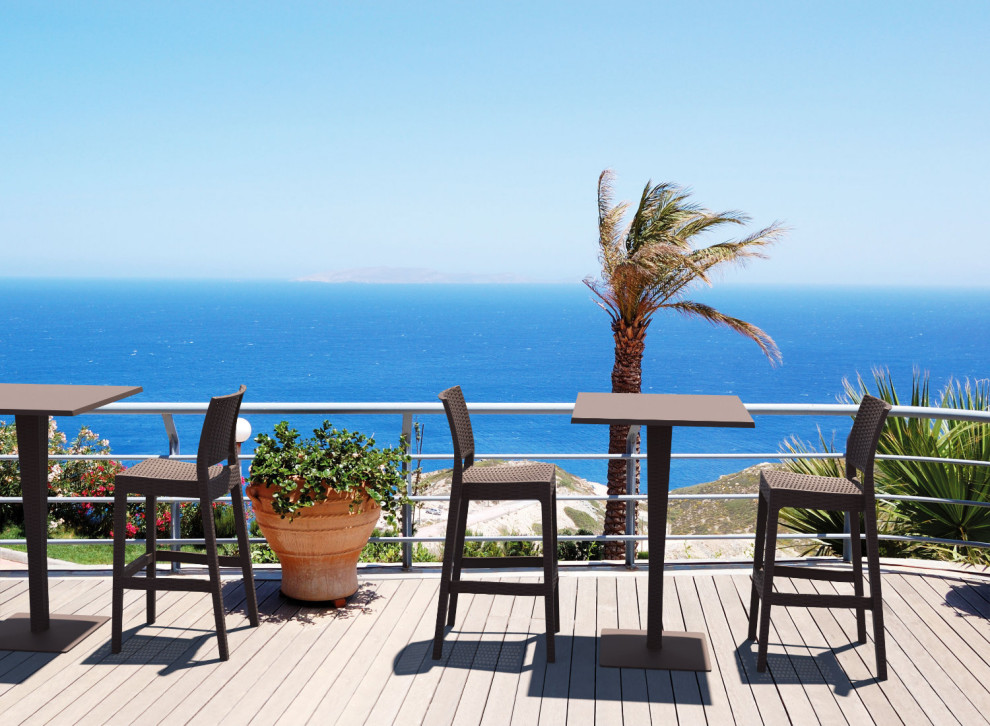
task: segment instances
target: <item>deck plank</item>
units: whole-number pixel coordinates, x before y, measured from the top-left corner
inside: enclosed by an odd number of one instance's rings
[[[678,721],[679,723],[702,724],[707,722],[705,711],[707,687],[703,689],[697,673],[685,671],[670,671]],[[686,630],[680,603],[677,598],[677,590],[674,576],[664,575],[664,594],[662,616],[664,630],[682,631]],[[640,594],[644,599],[641,603],[641,613],[646,611],[646,597],[648,597],[648,578],[643,584]]]
[[[211,599],[200,593],[161,592],[157,624],[144,626],[144,598],[138,590],[125,593],[125,654],[109,655],[109,625],[66,655],[0,652],[0,710],[3,724],[145,723],[149,714],[163,723],[282,723],[450,724],[620,723],[745,724],[907,724],[986,723],[990,708],[990,578],[979,573],[936,573],[885,566],[884,587],[890,680],[876,682],[871,627],[866,645],[855,644],[855,614],[849,609],[774,608],[769,673],[755,673],[755,645],[746,641],[749,576],[679,572],[665,577],[665,627],[707,632],[714,662],[710,674],[598,667],[597,646],[601,627],[641,628],[645,623],[647,574],[611,570],[562,576],[558,664],[546,664],[543,598],[463,595],[457,626],[446,636],[445,659],[435,664],[429,657],[438,582],[435,577],[370,578],[361,585],[366,599],[338,618],[287,601],[278,594],[278,580],[258,580],[264,622],[256,629],[246,627],[241,583],[225,581],[232,660],[217,661]],[[49,580],[53,612],[101,613],[110,607],[110,578],[69,576]],[[779,579],[781,592],[845,592],[847,584]],[[27,580],[11,577],[3,591],[6,605],[27,605]]]
[[[951,581],[947,579],[921,576],[913,576],[904,578],[941,616],[949,626],[957,631],[985,663],[990,655],[990,623],[985,615],[973,608],[973,602],[986,602],[972,591],[972,583],[961,581]]]
[[[322,698],[309,719],[311,723],[347,723],[339,717],[351,701],[357,701],[362,684],[367,689],[361,692],[369,712],[374,703],[374,696],[393,666],[385,659],[366,656],[388,652],[396,652],[406,645],[416,620],[405,618],[411,600],[420,610],[428,605],[432,589],[418,587],[423,583],[412,580],[400,580],[396,591],[389,597],[375,625],[360,644],[357,652],[337,675],[331,677],[316,694],[322,694]],[[379,668],[369,673],[374,663],[379,663]],[[361,708],[360,703],[355,703],[355,708]]]
[[[429,651],[423,660],[418,671],[415,675],[399,716],[394,723],[401,724],[416,724],[423,723],[435,693],[443,676],[446,664],[454,653],[456,645],[464,630],[463,624],[474,606],[477,595],[469,594],[461,594],[459,598],[457,619],[462,624],[451,628],[446,628],[441,659],[432,660],[432,638],[436,620],[436,607],[433,608],[433,625],[430,629]]]
[[[94,709],[82,720],[82,724],[127,723],[129,713],[140,714],[160,697],[183,671],[174,667],[184,657],[188,660],[196,650],[195,642],[213,638],[215,644],[212,598],[203,593],[187,593],[185,598],[173,607],[179,608],[187,602],[191,605],[183,612],[178,612],[171,624],[158,620],[155,625],[143,627],[131,637],[125,639],[121,654],[106,654],[105,660],[118,663],[114,669],[114,690],[106,695],[100,709]],[[226,585],[225,609],[234,610],[243,606],[246,595],[242,582],[238,580]],[[257,590],[261,601],[275,589],[271,585]],[[140,619],[143,601],[139,601],[134,607]],[[239,620],[230,618],[228,624],[233,624]]]
[[[481,719],[481,726],[498,726],[510,724],[515,707],[521,674],[527,666],[526,651],[530,635],[530,626],[533,610],[537,599],[533,597],[511,597],[511,607],[504,636]],[[506,578],[510,582],[520,582],[519,578]]]
[[[804,642],[794,623],[789,611],[795,608],[785,607],[773,607],[771,619],[778,641],[771,639],[770,648],[771,652],[776,646],[778,654],[781,650],[786,657],[786,666],[782,673],[779,667],[774,673],[775,679],[787,678],[789,684],[801,684],[815,714],[822,726],[844,726],[847,722],[829,686],[818,667],[813,654]],[[732,579],[736,586],[739,598],[743,601],[750,596],[751,588],[750,578],[736,577]],[[786,578],[779,578],[779,583],[775,580],[775,587],[779,590],[785,583]],[[767,667],[771,667],[769,656]]]
[[[422,723],[432,726],[447,726],[452,723],[461,700],[465,693],[465,686],[480,645],[480,638],[495,599],[494,595],[476,594],[470,610],[459,617],[460,623],[454,627],[461,629],[458,638],[452,647],[450,655],[444,660],[438,684]]]
[[[315,694],[322,695],[352,660],[373,657],[378,653],[362,653],[362,645],[366,638],[379,623],[382,614],[393,603],[393,597],[399,588],[399,580],[384,581],[375,591],[373,598],[351,611],[357,614],[352,623],[337,640],[336,633],[331,633],[332,627],[325,628],[319,640],[329,639],[330,651],[321,650],[316,652],[326,656],[310,670],[296,672],[295,676],[301,683],[298,693],[306,695],[284,702],[284,710],[277,718],[267,722],[297,725],[308,721],[319,704]]]
[[[598,624],[590,635],[595,645],[595,715],[596,723],[623,723],[621,676],[623,669],[619,668],[605,667],[600,666],[599,637],[600,631],[604,628],[618,628],[616,578],[603,578],[594,578],[598,583],[596,612]]]
[[[737,642],[745,645],[744,636],[733,638],[713,577],[699,576],[695,578],[702,614],[706,626],[713,658],[717,661],[720,675],[733,716],[732,721],[741,724],[753,724],[762,723],[772,726],[786,723],[786,713],[782,707],[771,717],[769,713],[761,714],[756,702],[752,687],[744,677],[744,670],[739,655]]]
[[[755,642],[745,640],[748,630],[748,612],[740,601],[735,585],[729,577],[716,577],[714,582],[722,609],[732,635],[737,643],[736,654],[745,681],[750,684],[755,700],[764,724],[791,723],[790,715],[782,699],[784,695],[777,689],[770,671],[761,673],[756,670],[757,654]],[[743,576],[748,583],[749,576]]]
[[[228,717],[245,723],[254,713],[245,703],[253,687],[257,687],[261,678],[272,679],[271,669],[277,662],[284,649],[286,642],[292,640],[295,633],[293,626],[308,621],[310,616],[303,612],[311,610],[305,603],[278,596],[277,607],[271,616],[263,621],[262,626],[249,633],[240,647],[240,657],[234,662],[233,654],[230,662],[217,664],[218,671],[216,675],[224,684],[211,697],[196,699],[195,692],[190,700],[199,700],[202,705],[186,723],[217,723]]]
[[[622,668],[620,672],[621,686],[622,724],[650,724],[652,720],[650,711],[649,694],[647,683],[646,669]],[[636,580],[632,577],[617,577],[616,582],[618,629],[641,629],[636,586]]]
[[[119,663],[144,656],[165,646],[159,642],[164,639],[159,635],[156,642],[147,643],[137,653],[133,649],[133,639],[126,640],[121,654],[115,655],[110,652],[110,645],[106,641],[82,661],[78,660],[62,672],[56,693],[47,694],[43,691],[38,695],[47,696],[44,706],[33,715],[31,720],[41,723],[71,718],[71,712],[78,703],[83,701],[90,692],[98,691],[104,694],[98,709],[94,709],[94,714],[107,713],[112,706],[116,695],[120,701],[122,682],[128,679],[128,669],[118,666]],[[182,593],[173,591],[161,593],[156,604],[156,623],[154,628],[169,628],[202,597],[202,593]],[[139,628],[145,625],[145,599],[139,596],[125,615],[124,631],[135,626]],[[62,711],[67,712],[59,717],[55,717]]]
[[[569,680],[569,689],[566,697],[559,702],[546,702],[548,697],[545,693],[544,711],[541,715],[541,724],[580,723],[595,723],[596,696],[599,686],[597,679],[599,672],[597,657],[598,612],[597,614],[599,580],[605,581],[612,578],[580,578],[577,583],[573,636]],[[552,669],[563,668],[563,663],[548,666],[548,680]]]
[[[646,669],[645,674],[650,707],[650,716],[652,724],[660,724],[677,723],[677,709],[674,694],[671,672],[664,670]],[[635,577],[636,586],[635,595],[640,624],[639,629],[643,630],[647,629],[648,617],[647,599],[648,595],[648,579],[644,577]]]
[[[105,645],[109,641],[111,624],[108,620],[71,651],[72,657],[65,657],[65,654],[33,653],[13,670],[5,674],[5,678],[18,682],[16,687],[7,692],[8,700],[0,696],[0,704],[9,701],[3,710],[5,722],[13,724],[23,722],[46,703],[64,685],[63,674],[72,670],[77,658],[86,657]],[[71,591],[77,595],[58,609],[65,614],[97,615],[108,608],[109,588],[102,588],[98,584]],[[131,592],[125,594],[125,604],[135,602],[140,596],[143,602],[143,593]]]
[[[820,617],[823,633],[872,714],[882,713],[885,700],[897,718],[905,724],[924,723],[926,719],[934,724],[955,723],[959,721],[946,707],[943,696],[931,684],[916,660],[906,649],[909,645],[900,641],[896,636],[897,614],[885,602],[884,613],[888,670],[888,681],[876,681],[876,667],[873,643],[872,623],[868,615],[866,644],[857,644],[855,613],[849,609],[822,609],[815,615]],[[834,594],[838,591],[832,584],[797,581],[799,591]]]
[[[465,697],[461,698],[453,719],[453,723],[468,725],[481,724],[489,699],[496,670],[507,633],[514,597],[504,596],[495,597],[479,638],[478,648],[464,686]],[[507,724],[512,712],[506,712],[503,722]],[[499,578],[503,582],[507,582],[509,578]]]
[[[271,682],[265,681],[265,688],[269,696],[253,716],[245,714],[251,724],[269,725],[291,709],[308,683],[311,676],[333,652],[344,653],[351,641],[347,639],[350,628],[362,621],[366,609],[374,602],[383,581],[362,581],[358,593],[349,600],[345,607],[327,612],[324,608],[317,608],[325,616],[313,619],[313,624],[306,628],[297,645],[298,649],[294,664],[287,676],[278,681]]]
[[[376,701],[364,723],[376,726],[394,723],[404,723],[406,719],[400,714],[417,674],[430,666],[425,663],[430,660],[432,652],[432,641],[436,620],[437,599],[439,594],[439,579],[427,580],[433,597],[420,614],[409,642],[392,660],[390,673]],[[410,613],[409,617],[415,618],[415,614]]]
[[[226,703],[217,699],[217,694],[225,689],[229,681],[255,654],[259,646],[270,637],[277,626],[272,621],[283,617],[296,608],[285,601],[271,583],[266,583],[266,588],[258,603],[260,619],[258,628],[250,627],[246,613],[236,610],[227,614],[226,621],[230,661],[220,661],[212,618],[212,598],[204,597],[202,602],[208,617],[198,623],[202,629],[202,637],[187,641],[183,655],[176,659],[173,667],[164,669],[177,671],[176,679],[168,679],[167,687],[163,690],[157,678],[148,690],[158,697],[147,706],[147,714],[139,720],[145,723],[183,724],[193,720],[203,707],[214,708]],[[176,642],[176,649],[181,648],[184,643]]]
[[[410,646],[411,641],[423,619],[434,621],[438,582],[433,580],[403,580],[401,589],[392,597],[400,607],[396,623],[380,648],[381,653],[401,653]],[[380,657],[369,660],[363,676],[348,692],[340,693],[335,682],[324,698],[338,698],[340,702],[340,714],[334,717],[338,723],[364,724],[380,699],[394,696],[389,687],[389,681],[395,669],[395,660]],[[388,612],[383,612],[382,618],[388,617]]]
[[[725,658],[727,654],[714,652],[703,612],[694,577],[678,577],[672,578],[677,587],[676,591],[683,617],[686,631],[705,633],[709,644],[709,653],[712,669],[709,673],[699,672],[697,676],[706,705],[705,709],[708,722],[713,724],[732,723],[733,716],[726,692],[720,660]]]
[[[539,633],[536,629],[543,624],[533,619],[533,614],[540,600],[535,596],[518,597],[520,619],[526,622],[525,628],[528,634],[523,655],[523,669],[519,676],[515,698],[513,702],[510,724],[517,726],[531,726],[539,721],[542,706],[547,663],[545,648],[539,641]],[[569,641],[573,631],[576,578],[568,578],[560,582],[561,622],[561,631],[557,636],[564,635]],[[557,658],[564,659],[559,639]]]
[[[814,610],[804,607],[787,607],[782,609],[790,619],[796,638],[803,642],[818,672],[815,680],[831,688],[837,705],[841,710],[844,721],[852,724],[887,723],[896,723],[897,717],[884,698],[879,701],[887,708],[881,713],[872,715],[861,699],[859,692],[841,666],[815,619]],[[779,592],[797,593],[795,581],[787,578],[780,578],[775,584]]]
[[[941,618],[939,613],[906,582],[902,574],[886,576],[884,582],[885,589],[891,589],[903,601],[904,607],[897,608],[902,620],[919,638],[923,638],[923,644],[943,667],[959,674],[959,669],[947,663],[950,658],[961,666],[962,674],[956,676],[956,681],[974,707],[983,714],[990,714],[990,694],[985,686],[990,679],[990,668],[982,657],[978,656],[969,645],[967,639],[963,638]],[[888,597],[886,601],[896,608],[898,604],[896,598]]]
[[[538,723],[542,726],[560,726],[568,722],[570,688],[573,678],[571,673],[572,663],[577,662],[573,656],[578,618],[585,617],[578,609],[579,586],[584,578],[568,578],[568,587],[561,587],[561,632],[555,638],[555,663],[547,663],[546,656],[545,626],[542,597],[534,597],[534,605],[530,628],[533,644],[531,660],[533,666],[531,679],[521,679],[521,686],[528,680],[530,687],[528,694],[529,702],[524,709],[513,713],[512,723],[526,724],[530,726],[537,721],[523,718],[524,713],[531,715],[538,712]],[[582,690],[593,689],[593,661],[591,661],[591,680],[579,682]],[[581,666],[587,671],[587,663],[579,662]]]

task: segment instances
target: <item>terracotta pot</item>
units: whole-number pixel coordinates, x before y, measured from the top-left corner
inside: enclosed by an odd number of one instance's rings
[[[355,494],[329,491],[327,501],[297,511],[292,521],[277,514],[272,507],[273,488],[251,484],[246,490],[262,532],[281,563],[283,594],[296,599],[318,602],[343,599],[355,593],[358,587],[356,567],[361,551],[366,544],[379,518],[381,507],[372,499],[364,495],[362,503],[351,509]]]

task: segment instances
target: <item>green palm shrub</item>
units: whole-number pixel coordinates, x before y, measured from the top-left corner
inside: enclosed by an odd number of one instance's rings
[[[937,419],[889,417],[878,445],[878,454],[973,460],[990,462],[990,425],[984,423]],[[948,464],[937,462],[889,460],[878,459],[876,463],[877,474],[885,493],[892,494],[990,502],[990,467]],[[894,532],[937,538],[984,542],[990,542],[990,509],[983,507],[923,502],[895,501],[891,509]],[[916,372],[912,380],[911,406],[935,406],[948,409],[990,410],[990,380],[966,381],[951,380],[936,398],[930,394],[928,374]],[[990,551],[984,548],[935,545],[914,545],[911,550],[918,555],[986,564],[990,562]],[[873,371],[874,381],[879,394],[895,406],[901,404],[888,371]],[[862,379],[858,378],[856,387],[844,382],[849,399],[858,402],[867,389]]]
[[[921,457],[990,461],[990,425],[976,422],[889,416],[878,444],[877,455]],[[937,462],[878,459],[875,463],[875,480],[878,493],[990,502],[990,468]],[[963,505],[895,500],[879,502],[878,523],[880,534],[897,534],[990,543],[990,509]],[[990,380],[968,381],[950,381],[937,397],[930,394],[928,374],[916,371],[913,377],[910,402],[903,405],[990,411]],[[881,541],[881,555],[906,555],[990,564],[990,550],[979,548]],[[798,532],[843,531],[844,513],[815,510],[785,510],[781,510],[781,522]],[[827,476],[844,476],[844,462],[840,459],[792,459],[785,464],[790,470],[800,473]],[[888,370],[873,370],[874,395],[894,405],[902,404]],[[858,403],[870,389],[861,376],[854,383],[843,380],[846,402]],[[790,453],[811,453],[818,449],[793,437],[782,446]],[[842,553],[842,541],[821,542],[810,550],[818,554]],[[834,447],[818,432],[821,451],[834,452]]]

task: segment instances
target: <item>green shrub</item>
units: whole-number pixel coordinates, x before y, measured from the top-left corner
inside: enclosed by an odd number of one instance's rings
[[[889,416],[878,443],[877,454],[888,455],[990,461],[990,425],[984,423]],[[888,460],[878,458],[875,463],[876,491],[891,494],[990,502],[990,467],[948,464],[937,462]],[[881,534],[912,535],[935,538],[990,542],[990,509],[982,507],[896,500],[880,502],[878,506],[878,526]],[[910,403],[905,405],[990,411],[990,381],[950,381],[937,397],[930,395],[928,373],[914,372]],[[980,547],[964,547],[881,541],[881,555],[907,555],[990,564],[990,551]],[[844,527],[843,513],[811,510],[782,510],[781,521],[789,527],[800,532],[842,531]],[[797,459],[787,462],[787,468],[801,473],[844,477],[843,460]],[[873,370],[875,395],[894,405],[902,404],[887,370]],[[870,389],[858,375],[855,385],[846,380],[843,384],[847,400],[857,404]],[[784,446],[791,453],[815,452],[812,446],[791,438]],[[841,540],[820,543],[816,551],[842,553]],[[822,451],[835,450],[819,432]]]
[[[84,425],[70,443],[64,433],[58,429],[55,419],[50,417],[48,435],[49,465],[49,496],[113,496],[115,476],[125,469],[120,463],[112,460],[65,460],[58,457],[66,455],[111,455],[109,443]],[[55,530],[72,531],[80,538],[94,539],[109,538],[113,529],[112,504],[82,502],[78,504],[56,503],[50,505],[49,519]],[[0,496],[21,496],[19,467],[16,460],[0,461]],[[146,513],[142,505],[128,505],[127,536],[131,538],[144,538],[146,530]],[[9,454],[16,452],[16,431],[14,425],[0,421],[0,453]],[[0,504],[0,527],[9,524],[23,525],[23,507],[18,504]],[[170,526],[170,513],[168,505],[160,504],[154,517],[155,525],[160,535],[167,534]]]
[[[557,548],[558,559],[564,561],[595,561],[604,559],[604,547],[602,542],[596,541],[569,541],[558,541]],[[585,529],[574,530],[567,528],[559,530],[559,535],[594,535],[593,531]]]

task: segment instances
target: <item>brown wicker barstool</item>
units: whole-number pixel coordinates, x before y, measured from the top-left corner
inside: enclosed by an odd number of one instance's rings
[[[555,661],[554,634],[559,631],[559,596],[557,562],[557,533],[555,468],[552,464],[534,463],[515,465],[475,466],[473,432],[463,394],[458,385],[439,393],[444,406],[453,439],[454,464],[440,587],[437,620],[432,659],[441,659],[445,624],[454,626],[458,593],[543,596],[545,600],[547,662]],[[542,556],[518,557],[463,557],[468,507],[471,500],[528,500],[539,500],[542,511]],[[499,569],[517,567],[543,567],[543,583],[506,583],[494,581],[461,580],[461,570],[467,568]]]
[[[196,463],[157,458],[145,460],[116,476],[114,491],[114,536],[112,606],[112,653],[119,653],[122,645],[123,594],[125,588],[147,590],[146,611],[148,625],[155,622],[155,590],[212,592],[220,659],[225,661],[229,658],[219,566],[236,566],[242,569],[250,624],[257,627],[259,620],[241,485],[241,473],[235,438],[236,421],[245,389],[242,385],[237,393],[211,399],[202,429]],[[176,552],[156,549],[155,513],[158,496],[193,497],[199,498],[207,553]],[[146,497],[146,552],[125,566],[126,522],[126,499],[129,493]],[[238,543],[238,556],[218,557],[212,502],[230,492]],[[168,561],[208,565],[209,580],[156,577],[156,561]],[[134,576],[142,567],[145,571],[145,577]]]
[[[856,609],[858,643],[866,643],[865,610],[872,610],[878,680],[885,680],[887,675],[879,561],[877,522],[873,470],[878,440],[891,405],[866,394],[861,402],[848,438],[845,455],[846,478],[815,476],[772,470],[761,473],[748,638],[756,639],[758,616],[759,628],[757,670],[763,673],[766,668],[771,605],[814,607],[850,607]],[[852,571],[774,565],[779,510],[783,507],[791,507],[849,512]],[[854,595],[792,593],[773,592],[774,576],[854,583]],[[860,528],[860,515],[865,516],[865,532],[871,596],[864,596]],[[863,473],[862,480],[856,479],[857,469]]]

